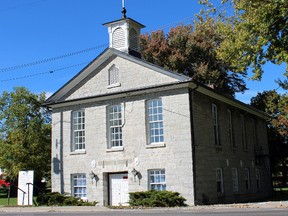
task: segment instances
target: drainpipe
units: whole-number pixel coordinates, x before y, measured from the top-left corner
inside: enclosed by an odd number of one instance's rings
[[[197,201],[196,192],[196,168],[195,163],[196,165],[195,152],[195,142],[194,125],[193,107],[192,104],[192,95],[193,91],[195,91],[198,87],[198,83],[197,86],[195,88],[191,89],[189,89],[189,100],[190,118],[190,122],[191,140],[192,158],[192,167],[193,177],[193,181],[194,205],[196,205],[196,199]]]

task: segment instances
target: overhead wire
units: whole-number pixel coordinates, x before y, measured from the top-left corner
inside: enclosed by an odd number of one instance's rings
[[[92,51],[102,48],[107,47],[108,43],[103,44],[99,45],[96,46],[81,50],[69,53],[68,53],[62,55],[49,58],[36,61],[8,67],[4,68],[0,68],[0,73],[2,73],[20,69],[37,65],[50,62],[53,61],[58,60],[76,55],[81,54]],[[51,74],[54,72],[63,70],[86,64],[90,62],[84,62],[86,63],[82,63],[61,68],[43,72],[17,77],[5,79],[0,80],[0,82],[4,82],[13,81],[21,79],[29,78],[33,77],[47,74]],[[166,25],[159,28],[163,30],[164,29],[169,28],[176,25],[180,23],[184,23],[191,22],[188,20],[192,20],[192,16],[183,19],[177,22],[172,22]],[[151,30],[143,33],[143,34],[147,34],[151,33],[156,30]]]
[[[38,76],[46,74],[51,74],[55,72],[68,69],[80,66],[86,64],[91,63],[89,62],[84,62],[82,63],[81,63],[65,67],[52,70],[51,70],[44,72],[37,73],[24,76],[20,77],[16,77],[2,80],[0,80],[0,82],[6,82],[16,80],[27,78]]]

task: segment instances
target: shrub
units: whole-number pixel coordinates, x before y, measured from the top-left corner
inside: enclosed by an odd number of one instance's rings
[[[171,207],[182,206],[186,206],[185,201],[187,200],[183,197],[179,195],[181,194],[177,192],[167,191],[161,191],[152,190],[148,191],[136,192],[130,193],[130,200],[129,204],[132,206],[154,207]]]
[[[43,205],[47,205],[50,206],[54,205],[59,206],[94,206],[98,203],[96,201],[92,202],[84,201],[79,198],[74,197],[63,194],[61,194],[57,192],[51,192],[53,193],[48,193],[43,195]],[[40,203],[42,202],[42,197],[39,195],[37,198],[37,202]]]

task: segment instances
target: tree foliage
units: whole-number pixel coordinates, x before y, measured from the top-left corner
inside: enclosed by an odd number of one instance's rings
[[[50,172],[50,148],[50,120],[48,112],[41,106],[45,99],[45,95],[44,93],[37,95],[30,92],[25,88],[19,87],[12,92],[4,92],[0,97],[0,167],[5,169],[5,173],[12,179],[16,179],[19,171],[25,169],[35,171],[35,181],[39,180]]]
[[[285,187],[287,180],[288,172],[287,168],[288,162],[288,93],[282,95],[277,93],[274,89],[271,91],[266,91],[259,93],[251,99],[251,105],[269,114],[272,118],[268,125],[268,133],[271,158],[272,170],[274,174],[282,172],[284,178],[282,183]]]
[[[217,23],[212,19],[203,20],[200,16],[199,19],[194,22],[194,25],[181,25],[171,28],[169,32],[166,35],[163,30],[159,30],[150,34],[141,35],[140,39],[142,51],[142,57],[146,60],[150,62],[163,67],[191,77],[195,81],[205,84],[212,84],[217,90],[230,96],[234,96],[235,92],[243,92],[246,90],[246,86],[240,74],[233,73],[234,71],[226,61],[219,60],[217,56],[216,50],[219,44],[222,40],[222,36],[217,33],[215,26]]]
[[[248,67],[252,68],[254,74],[253,79],[260,80],[263,73],[263,65],[267,62],[271,62],[279,65],[286,62],[286,71],[284,74],[284,80],[278,80],[278,83],[284,88],[288,89],[288,65],[287,67],[288,59],[288,0],[223,0],[221,3],[232,6],[234,13],[228,16],[220,9],[215,7],[207,0],[199,0],[210,7],[208,11],[218,15],[218,17],[214,19],[219,23],[218,33],[225,36],[225,40],[223,40],[217,50],[217,52],[219,59],[225,59],[233,67],[241,73],[246,74]]]

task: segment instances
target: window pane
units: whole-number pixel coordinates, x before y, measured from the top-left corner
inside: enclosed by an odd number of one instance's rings
[[[122,146],[122,109],[121,105],[115,105],[110,107],[109,106],[108,112],[109,110],[109,115],[108,113],[109,119],[109,131],[110,147],[117,147]]]
[[[166,183],[165,170],[150,170],[149,173],[149,188],[152,190],[166,190]]]
[[[156,99],[158,100],[154,100],[148,101],[147,106],[148,104],[148,114],[149,138],[150,143],[155,143],[164,142],[164,137],[163,122],[163,118],[162,111],[163,113],[162,104],[162,100],[160,99]]]
[[[84,174],[77,174],[79,175],[74,175],[72,176],[73,180],[72,191],[73,189],[72,194],[76,197],[82,198],[86,197],[86,175]]]
[[[84,111],[80,110],[82,111],[77,111],[73,112],[73,121],[72,119],[73,125],[73,141],[74,149],[76,150],[85,149],[85,115]]]

